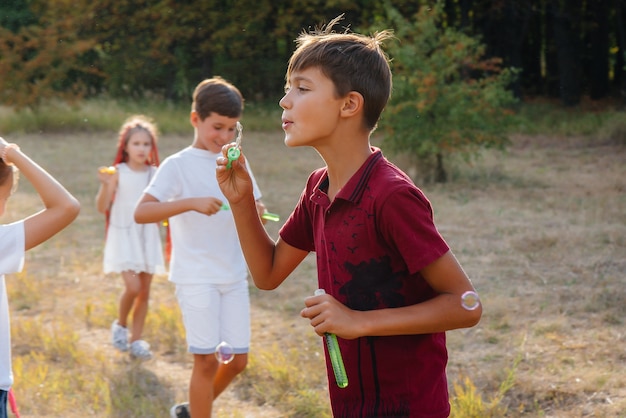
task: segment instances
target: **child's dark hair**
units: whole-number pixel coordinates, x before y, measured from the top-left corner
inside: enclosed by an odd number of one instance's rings
[[[18,171],[15,166],[6,164],[1,158],[0,160],[0,186],[4,185],[8,181],[12,181],[13,185],[12,192],[16,189],[17,185],[18,177]]]
[[[133,115],[124,122],[119,131],[117,153],[114,161],[114,165],[119,163],[128,161],[128,155],[125,150],[127,144],[131,136],[135,133],[142,130],[148,133],[152,141],[152,148],[151,153],[146,163],[150,165],[159,165],[159,160],[157,146],[158,130],[156,125],[152,119],[144,115]]]
[[[231,118],[236,118],[240,117],[243,111],[244,98],[238,89],[233,85],[219,76],[211,78],[204,80],[198,84],[193,93],[193,100],[191,110],[196,112],[202,121],[205,119],[213,112]]]
[[[392,31],[377,32],[370,37],[358,34],[349,33],[347,29],[344,33],[336,33],[332,31],[333,26],[341,20],[343,16],[338,16],[326,25],[308,32],[302,32],[296,40],[297,48],[290,59],[286,75],[286,82],[289,83],[291,73],[314,67],[319,68],[325,76],[333,81],[336,91],[337,97],[344,97],[351,91],[356,91],[364,97],[364,122],[369,130],[374,130],[379,118],[391,95],[392,77],[388,58],[381,47],[382,42],[392,37]]]
[[[8,179],[13,170],[12,171],[12,167],[4,163],[4,162],[1,158],[0,161],[0,186],[4,184]]]

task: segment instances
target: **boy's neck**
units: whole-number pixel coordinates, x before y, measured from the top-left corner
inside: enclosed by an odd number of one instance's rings
[[[369,140],[360,142],[358,146],[340,146],[335,149],[316,149],[325,162],[327,168],[329,184],[328,194],[331,201],[336,195],[363,165],[373,152],[370,145]],[[348,141],[342,144],[348,144]]]

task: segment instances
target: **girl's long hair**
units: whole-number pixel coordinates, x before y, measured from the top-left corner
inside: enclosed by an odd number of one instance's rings
[[[158,166],[160,163],[158,153],[157,141],[158,137],[158,131],[154,122],[149,118],[143,115],[134,115],[127,119],[122,126],[119,131],[117,148],[117,152],[112,165],[116,166],[120,163],[128,161],[128,155],[125,150],[126,147],[131,136],[135,133],[142,130],[147,132],[150,136],[152,140],[152,147],[151,152],[146,161],[146,165]]]

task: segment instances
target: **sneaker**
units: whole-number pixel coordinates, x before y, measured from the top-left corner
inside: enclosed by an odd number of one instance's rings
[[[130,344],[130,353],[132,358],[143,360],[148,360],[152,358],[152,353],[150,350],[150,345],[146,341],[142,340],[136,340]]]
[[[189,403],[182,403],[180,404],[174,405],[170,410],[170,417],[173,418],[191,418],[191,416],[189,410]]]
[[[129,347],[128,346],[128,329],[119,325],[117,319],[111,324],[112,343],[114,347],[121,351],[127,351]]]

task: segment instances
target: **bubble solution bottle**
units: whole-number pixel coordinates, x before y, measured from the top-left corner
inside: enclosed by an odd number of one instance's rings
[[[348,380],[336,335],[331,333],[326,333],[324,336],[325,342],[327,347],[333,370],[336,382],[338,387],[344,388],[348,386]],[[314,294],[319,295],[325,294],[325,289],[317,289]]]

